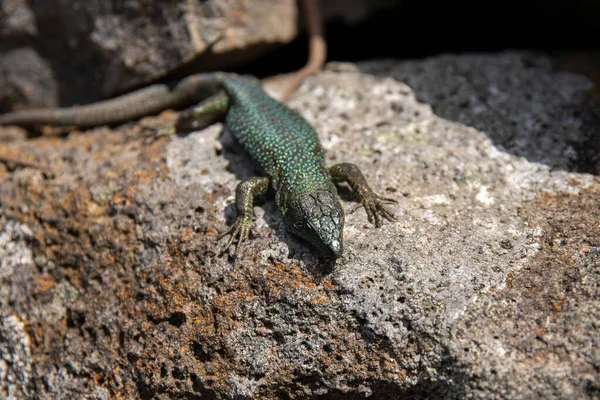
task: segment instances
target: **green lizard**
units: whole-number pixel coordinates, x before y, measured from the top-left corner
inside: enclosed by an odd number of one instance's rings
[[[366,211],[369,221],[379,227],[384,219],[392,221],[396,219],[383,203],[396,201],[384,198],[373,192],[357,165],[346,163],[337,164],[328,168],[325,164],[324,151],[314,130],[300,114],[275,100],[263,91],[258,80],[251,77],[216,72],[189,76],[173,86],[158,84],[109,100],[79,107],[22,111],[0,115],[0,124],[36,125],[43,124],[88,126],[118,123],[154,113],[166,108],[174,108],[205,99],[196,106],[181,112],[175,124],[175,130],[190,130],[199,120],[206,121],[224,118],[226,127],[243,146],[262,172],[261,176],[254,177],[240,183],[236,190],[237,219],[230,228],[220,234],[219,239],[227,235],[231,235],[223,249],[224,252],[237,240],[234,255],[249,235],[252,223],[254,197],[265,193],[269,185],[276,191],[276,203],[283,216],[287,229],[331,258],[339,258],[343,252],[343,238],[344,216],[335,183],[347,182]]]

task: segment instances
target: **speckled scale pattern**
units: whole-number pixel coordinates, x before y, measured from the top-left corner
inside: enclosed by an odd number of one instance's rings
[[[236,254],[240,245],[248,236],[252,218],[252,198],[263,191],[269,183],[276,190],[276,202],[284,217],[285,224],[291,232],[313,245],[329,257],[338,258],[343,254],[343,237],[344,215],[334,182],[347,182],[355,192],[370,221],[380,226],[382,217],[393,221],[393,216],[381,202],[388,200],[377,195],[371,190],[365,178],[356,165],[345,163],[338,164],[328,169],[325,164],[324,152],[315,131],[299,113],[276,101],[265,93],[256,79],[235,75],[219,73],[204,79],[206,87],[220,85],[228,97],[225,125],[246,150],[267,177],[246,181],[239,185],[236,194],[236,205],[239,215],[235,223],[224,233],[232,235],[224,249],[228,249],[237,237]]]
[[[316,132],[299,113],[284,106],[267,95],[260,87],[257,80],[240,76],[223,79],[222,84],[230,98],[230,106],[225,120],[226,126],[270,179],[272,185],[277,192],[279,205],[284,206],[289,201],[299,196],[320,189],[331,190],[332,182],[325,164],[324,154]]]

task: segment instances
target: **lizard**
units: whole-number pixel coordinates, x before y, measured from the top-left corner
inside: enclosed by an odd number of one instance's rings
[[[245,149],[261,173],[238,184],[235,196],[237,218],[229,228],[219,233],[217,240],[230,236],[221,252],[226,252],[235,241],[235,257],[240,247],[248,238],[252,224],[254,198],[265,193],[270,186],[274,189],[276,205],[281,212],[286,228],[331,259],[341,258],[343,251],[343,231],[345,218],[336,185],[344,182],[348,184],[360,202],[351,212],[361,207],[365,209],[369,222],[380,228],[384,219],[391,221],[397,220],[384,204],[397,201],[378,195],[372,190],[363,174],[355,164],[339,163],[327,168],[323,149],[315,130],[299,112],[274,99],[263,90],[257,78],[230,73],[214,72],[191,75],[174,85],[156,84],[116,98],[78,107],[21,111],[0,115],[0,124],[32,125],[45,124],[87,127],[96,125],[113,124],[151,114],[168,107],[179,107],[186,103],[201,101],[197,105],[182,111],[171,128],[173,132],[194,129],[197,125],[224,119],[225,126]]]

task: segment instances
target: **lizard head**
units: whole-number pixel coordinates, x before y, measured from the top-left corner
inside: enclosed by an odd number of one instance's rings
[[[342,239],[344,220],[344,212],[340,204],[336,193],[326,190],[320,190],[303,195],[289,202],[285,218],[286,225],[291,232],[303,239],[330,257],[338,259],[342,254],[343,250],[343,244]]]

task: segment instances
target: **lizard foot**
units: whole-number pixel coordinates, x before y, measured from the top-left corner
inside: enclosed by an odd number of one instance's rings
[[[382,217],[391,222],[398,220],[388,209],[383,203],[399,203],[394,199],[388,198],[380,196],[374,193],[369,194],[363,200],[350,211],[350,213],[354,213],[358,208],[364,207],[367,214],[368,221],[375,224],[378,229],[382,224]]]
[[[223,248],[220,253],[221,254],[225,253],[230,247],[233,243],[237,237],[237,244],[235,248],[233,256],[237,257],[239,249],[241,246],[242,242],[246,240],[249,236],[251,229],[252,224],[251,219],[245,218],[243,216],[237,218],[235,222],[226,230],[218,235],[218,240],[219,240],[228,235],[231,235],[227,243]]]

